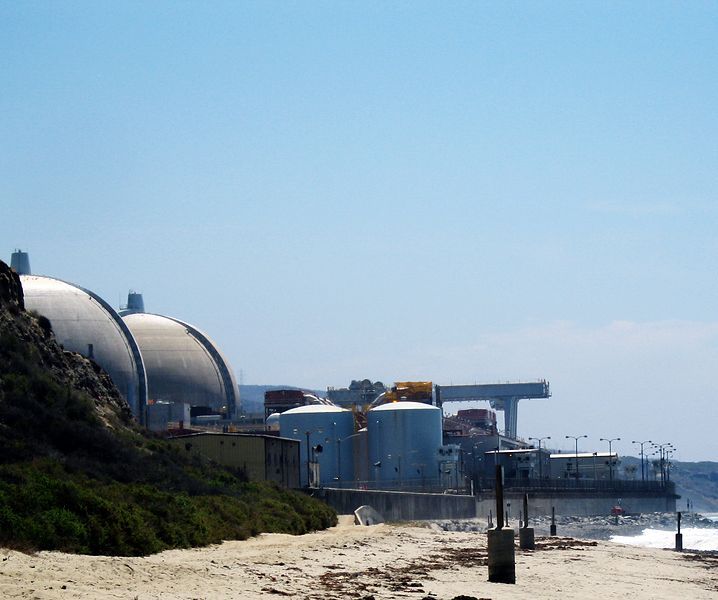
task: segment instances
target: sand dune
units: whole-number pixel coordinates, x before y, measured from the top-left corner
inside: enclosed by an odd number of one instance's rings
[[[589,598],[715,599],[718,595],[718,556],[621,546],[607,542],[580,541],[567,538],[538,538],[536,551],[517,551],[517,585],[487,583],[486,538],[482,533],[442,532],[415,526],[383,525],[364,527],[353,526],[343,519],[339,526],[323,532],[302,536],[266,534],[244,542],[229,542],[203,549],[171,551],[144,558],[93,557],[47,552],[29,555],[7,550],[0,551],[0,598],[164,599],[267,598],[337,599],[342,598],[424,598],[451,599],[460,595],[482,598],[522,599]]]

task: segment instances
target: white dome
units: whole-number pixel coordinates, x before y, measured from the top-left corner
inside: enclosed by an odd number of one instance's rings
[[[143,362],[135,338],[115,310],[101,298],[87,289],[50,277],[30,275],[21,275],[25,305],[28,310],[35,311],[49,320],[57,341],[67,350],[75,352],[92,359],[106,371],[136,416],[142,418],[147,395],[147,386]]]
[[[149,313],[133,312],[121,317],[134,336],[142,354],[147,374],[148,398],[152,400],[186,403],[195,406],[209,406],[216,410],[227,410],[230,416],[234,415],[238,402],[238,392],[233,373],[224,357],[209,337],[191,325],[174,318]]]

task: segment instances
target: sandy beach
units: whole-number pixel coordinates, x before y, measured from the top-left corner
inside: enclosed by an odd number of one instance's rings
[[[339,526],[326,531],[302,536],[267,534],[242,542],[228,542],[208,548],[172,551],[141,558],[80,556],[49,552],[30,555],[8,550],[0,550],[0,598],[165,599],[261,598],[286,597],[307,599],[344,598],[422,598],[452,599],[458,596],[517,599],[590,598],[715,599],[718,595],[718,554],[682,553],[624,546],[608,542],[538,537],[535,551],[516,550],[517,585],[487,583],[486,535],[475,532],[445,532],[423,527],[385,524],[371,527],[354,526],[350,517],[342,517]]]

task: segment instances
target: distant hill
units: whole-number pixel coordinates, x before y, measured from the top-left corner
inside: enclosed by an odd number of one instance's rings
[[[691,500],[695,510],[699,512],[718,512],[718,462],[705,461],[701,462],[677,462],[673,463],[670,474],[671,480],[676,483],[676,490],[682,497],[679,503],[679,510],[685,509],[687,499]]]
[[[301,493],[284,490],[269,484],[247,482],[244,474],[195,458],[190,459],[164,440],[139,427],[107,374],[95,362],[64,350],[56,343],[49,320],[25,311],[20,277],[0,260],[0,546],[31,550],[53,550],[106,555],[139,555],[174,548],[205,545],[229,539],[243,539],[261,532],[302,533],[336,524],[336,515],[329,507]]]
[[[302,390],[322,397],[326,397],[326,390],[314,390],[287,385],[240,385],[239,387],[242,410],[245,413],[264,413],[264,392],[282,389],[291,389]]]

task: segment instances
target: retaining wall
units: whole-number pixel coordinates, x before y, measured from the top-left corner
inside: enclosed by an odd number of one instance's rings
[[[555,507],[556,515],[573,516],[589,516],[610,515],[612,507],[619,505],[630,514],[656,512],[676,512],[676,498],[672,495],[648,495],[644,494],[634,495],[628,494],[618,497],[614,494],[552,494],[544,492],[540,494],[529,494],[529,516],[551,515],[551,508]],[[496,511],[495,499],[491,497],[484,497],[477,500],[477,517],[487,517],[490,510],[494,515]],[[511,502],[511,514],[517,516],[523,505],[523,494],[519,493],[512,494],[505,491],[505,502]]]
[[[326,502],[340,514],[352,514],[359,506],[370,505],[387,521],[402,521],[436,519],[467,519],[476,517],[476,499],[472,496],[448,494],[439,494],[370,490],[322,488],[312,491],[312,495]]]
[[[486,518],[490,512],[496,513],[495,499],[491,496],[476,497],[465,495],[441,494],[372,490],[322,488],[310,491],[312,495],[326,502],[340,514],[352,514],[359,506],[370,505],[388,521]],[[541,491],[535,494],[529,493],[530,516],[550,515],[553,506],[557,515],[574,516],[587,516],[610,515],[613,507],[619,503],[629,514],[656,512],[676,512],[676,496],[672,494],[628,493],[618,498],[615,494]],[[505,502],[511,502],[510,514],[517,516],[522,507],[523,493],[505,491]]]

